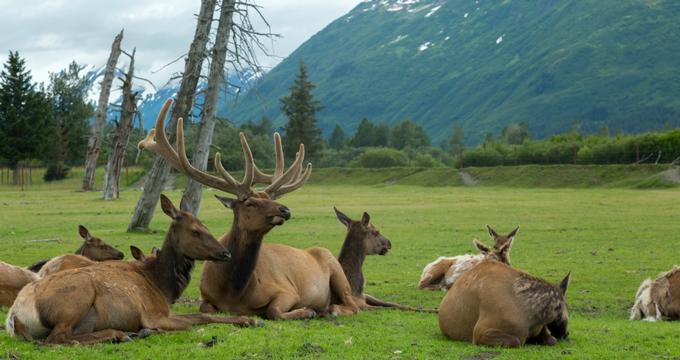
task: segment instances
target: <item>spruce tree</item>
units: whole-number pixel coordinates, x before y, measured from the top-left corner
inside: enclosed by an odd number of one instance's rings
[[[329,147],[338,150],[344,148],[347,142],[345,133],[341,127],[337,123],[328,141]]]
[[[464,150],[464,134],[462,129],[458,123],[456,123],[453,125],[451,138],[449,140],[449,147],[453,156],[460,156]]]
[[[375,146],[376,140],[376,134],[377,130],[376,126],[372,123],[366,118],[363,118],[358,126],[355,134],[351,141],[352,145],[356,147],[366,147]]]
[[[284,151],[289,159],[294,157],[298,149],[300,143],[305,144],[306,157],[313,159],[318,159],[322,150],[322,145],[321,130],[318,126],[316,117],[316,113],[321,109],[320,103],[313,98],[312,91],[316,86],[308,79],[306,68],[301,60],[299,73],[293,85],[290,89],[290,95],[281,99],[281,110],[288,119],[288,123],[285,127],[285,134],[283,138]]]

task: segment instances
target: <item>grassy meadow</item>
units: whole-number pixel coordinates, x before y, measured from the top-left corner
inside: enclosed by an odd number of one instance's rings
[[[72,359],[185,358],[348,358],[365,359],[460,358],[464,359],[629,358],[676,358],[680,356],[679,323],[651,323],[626,320],[637,287],[644,278],[654,276],[680,262],[675,246],[680,244],[680,189],[641,190],[629,188],[561,188],[426,186],[391,184],[388,175],[382,182],[360,181],[350,184],[314,182],[280,200],[292,209],[293,219],[281,227],[275,228],[265,240],[299,247],[324,246],[338,253],[345,234],[344,227],[334,218],[333,204],[355,219],[368,210],[375,225],[392,241],[393,249],[386,257],[368,257],[364,269],[367,279],[366,292],[385,299],[415,306],[437,307],[445,293],[415,290],[423,266],[439,256],[473,252],[472,238],[489,239],[483,225],[490,224],[500,232],[510,231],[515,225],[522,225],[511,254],[514,266],[556,283],[570,270],[573,278],[567,296],[571,315],[570,338],[554,347],[527,346],[510,350],[474,346],[445,339],[439,331],[436,315],[388,310],[361,313],[356,316],[293,322],[267,321],[263,328],[243,329],[217,325],[195,327],[190,331],[156,335],[133,343],[100,345],[88,347],[47,347],[11,339],[4,330],[0,334],[0,358],[25,359],[64,358]],[[126,226],[140,191],[131,187],[122,191],[120,201],[102,202],[100,193],[76,193],[80,178],[77,170],[68,180],[55,184],[37,184],[23,192],[14,187],[0,186],[0,260],[24,266],[44,258],[74,251],[81,242],[77,234],[77,224],[87,225],[91,232],[125,251],[131,243],[147,251],[162,242],[170,220],[158,210],[149,233],[125,233]],[[205,191],[200,217],[217,237],[229,228],[232,215]],[[199,263],[184,298],[199,299],[198,279],[202,267]],[[196,312],[196,305],[175,305],[177,312]],[[169,197],[178,203],[181,191],[168,191]],[[215,337],[218,343],[208,348],[204,344]],[[8,309],[0,309],[3,321]]]

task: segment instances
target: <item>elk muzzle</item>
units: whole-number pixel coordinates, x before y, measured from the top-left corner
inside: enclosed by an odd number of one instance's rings
[[[291,212],[289,208],[285,206],[280,206],[278,209],[280,214],[272,216],[270,222],[271,225],[281,225],[291,218]]]

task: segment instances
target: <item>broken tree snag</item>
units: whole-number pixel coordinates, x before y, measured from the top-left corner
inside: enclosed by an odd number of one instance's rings
[[[84,175],[81,190],[84,191],[90,191],[94,190],[94,178],[99,154],[101,149],[102,141],[102,135],[110,94],[111,88],[118,59],[121,53],[121,44],[123,37],[123,29],[114,39],[108,61],[105,70],[103,79],[100,84],[101,90],[97,105],[94,122],[88,142]]]

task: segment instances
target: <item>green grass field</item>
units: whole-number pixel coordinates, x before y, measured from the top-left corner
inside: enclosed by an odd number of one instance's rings
[[[628,322],[627,317],[637,287],[644,278],[654,276],[680,262],[674,246],[680,244],[680,189],[640,190],[621,188],[576,189],[556,188],[531,189],[519,187],[429,187],[406,185],[362,184],[310,184],[281,200],[294,212],[290,222],[272,231],[265,241],[283,243],[298,247],[323,246],[337,253],[344,238],[344,228],[333,216],[332,205],[357,218],[363,210],[369,211],[375,224],[392,241],[393,251],[385,257],[369,257],[366,262],[367,292],[385,299],[415,306],[437,307],[445,293],[415,290],[423,266],[438,256],[472,252],[472,238],[488,239],[483,225],[489,224],[504,232],[522,225],[511,254],[514,266],[555,282],[572,270],[572,282],[567,297],[571,313],[570,338],[554,347],[529,346],[513,350],[479,347],[447,340],[439,332],[436,315],[387,310],[361,313],[357,316],[294,322],[267,321],[263,328],[241,329],[216,325],[195,327],[190,331],[157,335],[133,343],[84,347],[46,347],[11,339],[4,330],[0,334],[0,358],[26,359],[63,358],[73,359],[114,358],[283,358],[298,357],[402,359],[421,358],[513,359],[578,358],[676,358],[680,356],[679,323]],[[59,185],[36,185],[24,193],[12,187],[0,187],[0,260],[24,266],[44,258],[73,251],[78,247],[77,224],[86,225],[94,234],[126,251],[132,243],[146,250],[161,243],[170,221],[159,211],[152,225],[153,232],[128,234],[124,231],[140,191],[127,188],[118,201],[102,202],[99,193],[75,193],[79,179],[74,176]],[[201,217],[216,236],[229,229],[232,215],[212,198],[212,190],[205,192]],[[197,300],[200,264],[185,297]],[[196,312],[195,306],[177,305],[177,312]],[[201,345],[215,336],[219,342],[209,349]],[[180,190],[165,193],[178,202]],[[7,309],[0,309],[0,318],[4,319]]]

